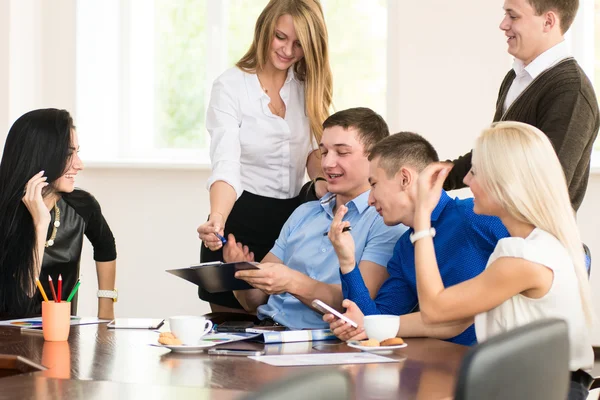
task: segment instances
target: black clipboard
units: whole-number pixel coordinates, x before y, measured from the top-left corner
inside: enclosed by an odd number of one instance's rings
[[[259,269],[256,262],[243,262],[223,263],[218,261],[194,265],[186,268],[166,270],[167,272],[193,283],[210,293],[214,293],[225,292],[235,290],[243,290],[252,289],[252,286],[243,280],[234,277],[235,272],[240,270]]]

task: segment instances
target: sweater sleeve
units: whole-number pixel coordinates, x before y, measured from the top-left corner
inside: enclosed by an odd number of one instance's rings
[[[578,88],[570,86],[563,86],[541,101],[538,106],[538,128],[546,134],[554,147],[564,171],[568,187],[573,180],[580,180],[575,175],[582,157],[589,144],[597,135],[597,123],[598,115]]]
[[[466,186],[463,181],[464,178],[471,168],[472,151],[462,156],[457,159],[451,161],[454,165],[444,183],[443,189],[447,191],[452,190],[458,189],[462,188]]]

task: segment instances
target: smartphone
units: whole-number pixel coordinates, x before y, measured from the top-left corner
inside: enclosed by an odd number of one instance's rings
[[[215,330],[218,332],[246,332],[246,329],[254,327],[254,323],[250,321],[227,321],[220,324],[218,324]]]
[[[343,315],[331,307],[320,300],[316,299],[312,302],[312,307],[314,308],[323,314],[330,313],[348,323],[353,327],[356,328],[358,327],[358,324],[347,317]]]
[[[265,350],[260,350],[238,349],[230,349],[232,348],[224,349],[212,348],[208,350],[208,355],[216,355],[239,356],[260,356],[265,354]]]

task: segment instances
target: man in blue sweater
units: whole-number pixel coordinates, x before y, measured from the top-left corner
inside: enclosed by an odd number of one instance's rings
[[[369,153],[370,171],[369,180],[371,187],[369,202],[383,218],[385,225],[392,226],[402,223],[410,228],[396,243],[392,257],[388,263],[389,278],[384,282],[373,301],[370,296],[348,246],[352,246],[350,234],[339,232],[331,238],[340,262],[340,272],[346,315],[360,325],[356,330],[330,314],[325,315],[324,319],[339,338],[344,340],[365,338],[363,327],[363,316],[377,314],[402,315],[399,336],[431,336],[445,338],[452,342],[469,346],[476,342],[474,327],[465,325],[461,327],[451,326],[438,327],[424,325],[418,313],[405,315],[417,310],[418,302],[415,272],[414,251],[410,238],[417,195],[417,180],[420,172],[431,163],[440,161],[436,152],[428,141],[419,135],[402,131],[379,142]],[[443,191],[440,200],[433,212],[431,224],[436,231],[434,242],[439,269],[445,286],[450,286],[472,278],[482,272],[499,239],[509,235],[499,218],[479,215],[473,213],[473,199],[453,199]]]

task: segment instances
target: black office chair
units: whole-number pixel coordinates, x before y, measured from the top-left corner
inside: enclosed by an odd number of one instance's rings
[[[265,386],[259,391],[251,394],[242,398],[242,400],[303,400],[307,399],[316,400],[343,400],[350,399],[352,391],[350,379],[346,372],[339,369],[331,369],[327,370],[319,370],[287,377],[281,380]]]
[[[455,400],[503,399],[520,400],[564,400],[567,396],[570,384],[568,327],[565,321],[557,319],[546,319],[529,324],[491,338],[485,342],[470,349],[463,360],[459,373],[455,393]]]

